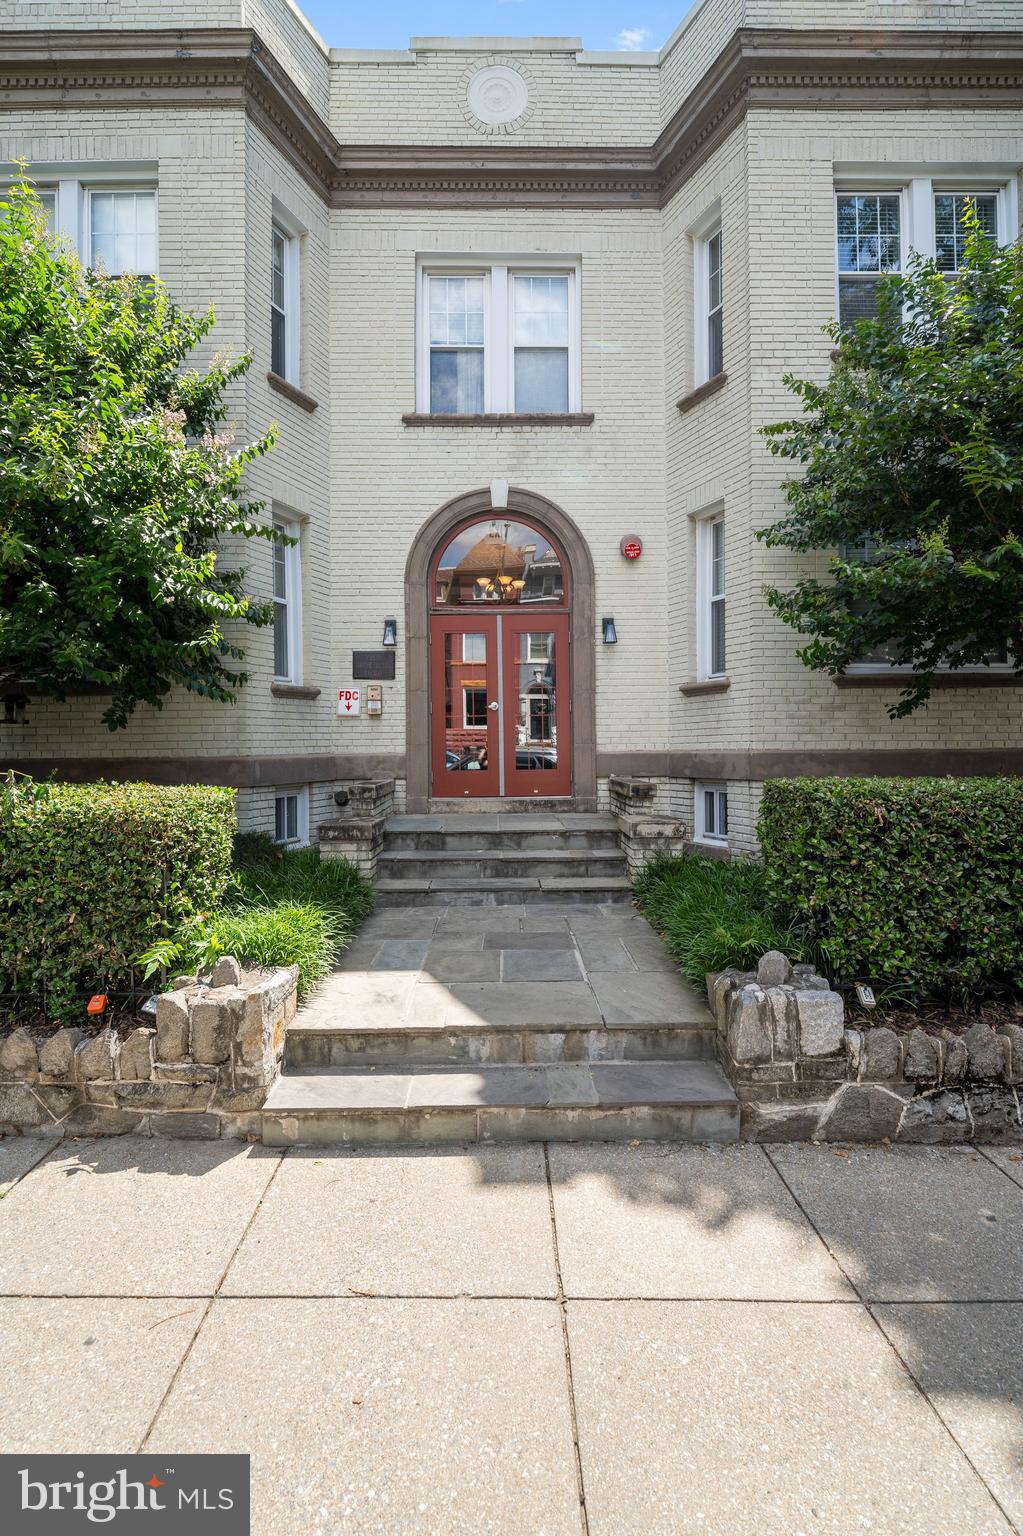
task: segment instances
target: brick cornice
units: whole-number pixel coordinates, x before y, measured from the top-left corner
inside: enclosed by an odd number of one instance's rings
[[[475,146],[342,146],[252,28],[192,28],[180,30],[7,32],[0,47],[0,109],[220,107],[243,109],[314,187],[336,207],[385,206],[662,206],[752,110],[984,107],[1023,108],[1023,33],[927,30],[739,29],[651,146],[529,147],[508,138]]]

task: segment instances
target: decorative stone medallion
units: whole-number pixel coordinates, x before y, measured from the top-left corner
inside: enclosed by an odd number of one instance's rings
[[[511,64],[486,61],[469,75],[466,89],[467,119],[479,132],[491,134],[512,132],[523,124],[531,114],[529,84],[521,69]]]

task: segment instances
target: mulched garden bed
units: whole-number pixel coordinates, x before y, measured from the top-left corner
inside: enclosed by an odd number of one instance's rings
[[[1008,1023],[1023,1025],[1023,1001],[1007,1000],[988,1000],[971,1009],[954,1006],[947,1011],[941,1004],[914,1005],[891,1003],[878,1005],[874,1010],[864,1010],[854,1002],[847,1007],[847,1022],[851,1028],[888,1027],[903,1035],[919,1027],[933,1032],[947,1029],[956,1034],[964,1034],[979,1022],[997,1030],[1000,1026]]]

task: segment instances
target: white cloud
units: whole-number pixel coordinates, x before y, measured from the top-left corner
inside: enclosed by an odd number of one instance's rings
[[[639,27],[623,28],[619,33],[616,40],[618,51],[641,51],[649,40],[651,35],[648,29]]]

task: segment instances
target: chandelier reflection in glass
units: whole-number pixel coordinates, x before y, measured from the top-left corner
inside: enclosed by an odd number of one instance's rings
[[[475,597],[491,601],[514,602],[519,600],[519,595],[525,586],[522,557],[508,543],[511,520],[504,522],[503,538],[499,536],[496,521],[492,523],[487,542],[491,543],[497,556],[498,568],[491,574],[480,574],[475,581]]]
[[[548,540],[536,530],[516,520],[509,519],[500,523],[495,519],[471,525],[461,531],[442,553],[437,564],[435,602],[448,605],[560,603],[564,601],[565,588],[560,559]]]

